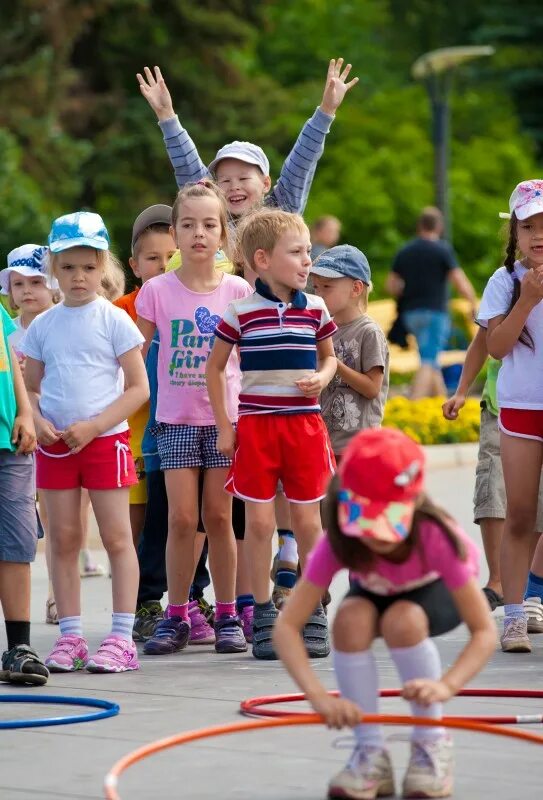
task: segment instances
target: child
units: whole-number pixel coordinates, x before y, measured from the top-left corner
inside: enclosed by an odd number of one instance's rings
[[[14,321],[16,328],[9,336],[9,342],[17,357],[23,373],[25,358],[20,348],[20,344],[30,323],[36,317],[59,301],[58,282],[46,273],[44,257],[47,252],[47,247],[27,243],[13,250],[7,256],[7,268],[0,272],[0,284],[1,294],[9,296],[11,309],[20,313]],[[45,539],[45,551],[49,579],[45,619],[46,624],[58,624],[58,618],[50,574],[50,537]],[[41,503],[40,514],[41,523],[46,527],[46,515],[44,507]]]
[[[278,479],[282,482],[285,496],[290,503],[291,518],[302,562],[321,534],[319,503],[324,494],[335,464],[317,398],[336,372],[336,365],[331,338],[336,329],[321,299],[304,293],[311,264],[309,230],[300,216],[281,211],[260,210],[245,221],[240,232],[239,245],[244,258],[258,276],[254,294],[229,306],[215,331],[217,337],[207,366],[208,390],[219,433],[217,448],[227,457],[234,457],[226,486],[226,490],[246,501],[246,545],[255,602],[253,628],[253,656],[262,659],[273,659],[272,629],[278,613],[270,597],[269,575],[272,540],[275,526],[274,501]],[[239,348],[242,374],[238,429],[234,430],[226,404],[224,386],[226,368],[234,345]],[[328,654],[327,624],[320,604],[305,632],[307,646],[315,657]]]
[[[361,712],[377,713],[379,692],[376,662],[371,647],[375,637],[383,636],[404,686],[402,696],[411,702],[412,715],[436,720],[442,716],[442,704],[483,668],[495,646],[495,630],[487,605],[477,583],[478,555],[475,546],[450,518],[424,495],[424,453],[420,447],[399,430],[382,428],[362,431],[346,446],[338,476],[329,487],[325,517],[328,534],[316,545],[301,579],[277,623],[274,640],[282,661],[313,707],[331,727],[354,726],[356,745],[347,766],[330,781],[329,798],[373,798],[394,794],[393,770],[380,725],[359,723]],[[351,587],[334,620],[334,667],[342,699],[330,697],[307,662],[299,633],[325,587],[342,567],[350,569]],[[403,797],[447,797],[452,791],[453,743],[441,727],[415,727],[412,734],[411,757],[403,786]],[[454,629],[463,620],[470,630],[471,638],[452,667],[442,674],[439,652],[431,638]]]
[[[510,230],[504,265],[491,276],[483,295],[477,322],[487,329],[487,345],[490,356],[503,360],[497,382],[497,397],[501,435],[500,446],[507,500],[507,507],[501,552],[501,573],[505,613],[502,649],[508,652],[529,652],[531,647],[527,631],[527,615],[522,602],[532,554],[543,453],[543,382],[541,366],[543,347],[543,203],[543,180],[532,180],[519,183],[510,197]]]
[[[51,273],[58,281],[65,300],[32,321],[22,346],[27,358],[25,376],[33,410],[39,445],[37,457],[37,485],[43,492],[51,536],[53,585],[59,614],[60,635],[46,661],[51,671],[68,672],[85,668],[93,672],[121,672],[138,668],[137,653],[132,638],[138,575],[137,562],[130,531],[128,487],[137,481],[128,441],[127,416],[134,413],[150,396],[140,348],[143,338],[128,316],[99,295],[102,278],[106,277],[109,264],[109,236],[100,216],[89,212],[79,212],[61,217],[54,222],[49,237]],[[94,655],[90,657],[81,622],[78,555],[81,543],[80,503],[82,487],[87,488],[112,570],[113,628]]]
[[[388,373],[389,355],[385,335],[379,327],[367,314],[368,293],[371,289],[371,271],[366,257],[360,250],[349,245],[341,245],[325,251],[314,264],[311,272],[315,294],[323,299],[338,328],[333,337],[334,350],[337,358],[337,373],[323,392],[321,398],[323,418],[327,426],[336,459],[340,458],[344,449],[352,437],[363,428],[379,427],[382,420],[388,388]]]
[[[215,269],[215,254],[228,240],[226,205],[223,196],[210,181],[202,181],[180,191],[172,209],[172,232],[182,258],[182,265],[178,270],[153,278],[142,287],[136,301],[138,324],[145,337],[145,356],[157,328],[160,338],[158,368],[157,447],[165,477],[169,511],[169,524],[166,556],[169,602],[164,619],[157,624],[153,635],[144,645],[144,653],[157,655],[179,651],[187,645],[190,635],[189,592],[194,573],[194,547],[198,521],[198,483],[200,472],[204,471],[203,502],[202,513],[208,539],[211,570],[216,595],[215,648],[218,653],[243,652],[247,647],[235,605],[235,578],[236,556],[231,516],[231,498],[222,490],[231,461],[219,453],[216,447],[217,432],[205,385],[205,367],[216,323],[230,301],[247,296],[252,290],[243,279]],[[229,420],[236,422],[240,370],[234,358],[228,366],[227,384]]]
[[[334,216],[330,215],[324,215],[316,219],[311,226],[311,234],[312,250],[311,255],[313,261],[325,251],[337,245],[341,234],[341,221]]]
[[[4,616],[7,639],[7,650],[3,653],[0,674],[0,681],[18,684],[42,685],[47,682],[49,672],[30,644],[30,564],[35,558],[37,539],[37,519],[35,507],[35,484],[32,454],[37,444],[31,409],[17,358],[8,341],[9,336],[16,331],[16,325],[0,304],[0,600]]]
[[[271,179],[269,175],[269,161],[261,148],[249,142],[236,141],[221,147],[207,169],[199,157],[195,146],[175,115],[170,94],[158,67],[154,67],[154,74],[145,66],[145,76],[137,75],[141,92],[157,116],[179,187],[212,175],[225,196],[229,213],[234,221],[263,203],[289,211],[302,213],[305,207],[318,160],[323,152],[325,139],[335,115],[347,92],[359,81],[357,77],[346,83],[351,67],[350,63],[343,69],[343,59],[330,61],[321,105],[305,124],[293,149],[284,164],[278,182],[270,193]]]
[[[159,204],[147,208],[139,214],[134,223],[132,231],[130,266],[136,278],[140,279],[143,285],[149,279],[165,272],[167,264],[175,251],[175,244],[170,232],[171,218],[171,206]],[[142,451],[142,439],[149,416],[149,403],[145,403],[128,421],[131,433],[131,445],[139,483],[130,488],[130,513],[133,539],[136,549],[144,523],[147,498],[145,474]],[[135,304],[140,288],[139,286],[131,292],[114,301],[114,305],[125,310],[134,322],[138,319]]]

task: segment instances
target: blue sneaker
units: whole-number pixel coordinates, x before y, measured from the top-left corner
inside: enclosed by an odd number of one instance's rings
[[[153,655],[171,654],[179,651],[183,649],[187,646],[190,636],[190,624],[177,615],[159,620],[151,637],[145,642],[143,650],[144,654]]]
[[[242,623],[239,616],[224,614],[219,618],[215,618],[214,626],[216,639],[215,646],[216,652],[221,654],[230,653],[238,653],[247,651],[247,643],[243,632]]]

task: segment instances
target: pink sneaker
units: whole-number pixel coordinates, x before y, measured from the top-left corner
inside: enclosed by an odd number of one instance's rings
[[[96,653],[87,660],[87,669],[89,672],[104,673],[116,673],[139,669],[139,664],[137,658],[137,651],[134,642],[126,640],[121,637],[111,633],[101,644]]]
[[[88,645],[84,638],[74,635],[67,634],[59,637],[56,641],[52,650],[45,660],[45,664],[51,672],[70,672],[83,669],[86,667],[88,659]]]
[[[204,615],[199,607],[198,601],[189,602],[189,615],[191,626],[190,638],[188,644],[191,645],[199,645],[214,644],[216,639],[213,627],[209,625]]]
[[[250,605],[243,608],[239,616],[241,620],[243,632],[247,642],[252,643],[253,639],[253,626],[254,606]]]

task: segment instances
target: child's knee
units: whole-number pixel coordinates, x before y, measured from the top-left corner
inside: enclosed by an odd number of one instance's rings
[[[269,519],[261,518],[259,519],[251,519],[249,523],[246,524],[246,538],[252,538],[260,542],[265,542],[269,541],[273,538],[274,528],[273,522]]]
[[[428,637],[429,632],[427,615],[419,605],[408,601],[396,601],[381,615],[380,626],[381,633],[387,644],[392,647],[410,647]]]
[[[334,649],[345,652],[356,652],[368,649],[375,637],[376,629],[376,612],[374,606],[368,601],[362,598],[351,597],[345,599],[338,609],[334,620],[332,632]]]
[[[168,519],[169,534],[182,538],[195,534],[198,526],[198,516],[196,510],[192,510],[183,508],[170,508]]]

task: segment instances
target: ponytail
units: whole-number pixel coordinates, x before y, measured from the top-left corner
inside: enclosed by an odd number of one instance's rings
[[[506,249],[506,256],[504,261],[504,265],[511,276],[513,281],[513,290],[510,307],[505,315],[509,315],[520,297],[521,287],[520,281],[514,273],[514,269],[517,253],[517,219],[515,213],[513,212],[510,219],[509,226],[509,234]],[[529,347],[533,352],[535,349],[534,341],[528,329],[524,326],[519,337],[520,344]]]

